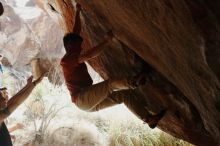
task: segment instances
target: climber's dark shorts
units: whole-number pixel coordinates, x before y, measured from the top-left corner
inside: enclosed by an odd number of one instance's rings
[[[8,130],[4,122],[0,125],[0,146],[12,146],[12,143],[10,135]]]

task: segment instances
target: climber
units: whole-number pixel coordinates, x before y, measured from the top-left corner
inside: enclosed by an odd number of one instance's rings
[[[144,85],[146,81],[144,75],[138,75],[135,77],[126,78],[118,79],[110,79],[94,85],[92,85],[92,80],[87,70],[86,66],[84,62],[96,57],[102,52],[104,46],[111,42],[113,38],[113,34],[111,32],[107,34],[106,39],[98,45],[87,52],[81,55],[81,45],[84,39],[80,36],[81,26],[80,14],[81,8],[80,4],[76,4],[75,24],[73,28],[73,32],[65,35],[63,39],[65,49],[66,53],[63,57],[60,62],[63,72],[65,81],[73,101],[80,109],[88,111],[95,111],[115,105],[121,103],[125,103],[128,108],[143,120],[148,123],[151,128],[154,128],[162,117],[164,116],[166,110],[163,110],[157,114],[153,115],[148,112],[145,108],[142,101],[130,96],[126,93],[127,97],[120,93],[125,92],[130,93],[134,89],[141,85]]]
[[[0,91],[0,146],[12,146],[11,141],[11,139],[9,133],[5,124],[4,121],[19,105],[23,103],[23,101],[27,98],[38,83],[42,80],[43,76],[43,74],[41,77],[34,81],[32,76],[27,79],[27,83],[25,87],[24,87],[16,94],[9,100],[8,95],[7,88],[1,88]]]
[[[4,9],[2,3],[0,1],[0,16],[4,13]]]

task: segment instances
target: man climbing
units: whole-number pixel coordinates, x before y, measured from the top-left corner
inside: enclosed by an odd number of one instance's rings
[[[83,39],[80,35],[81,28],[81,24],[80,15],[81,7],[78,3],[76,6],[75,23],[72,33],[69,33],[64,36],[63,40],[66,53],[61,60],[61,64],[66,84],[72,98],[72,100],[80,109],[88,111],[95,111],[115,105],[121,103],[125,103],[126,106],[139,117],[143,120],[148,123],[151,128],[154,128],[162,117],[164,116],[165,110],[155,115],[150,114],[145,108],[145,106],[142,101],[135,97],[128,94],[134,89],[141,85],[145,85],[145,78],[142,74],[135,77],[116,79],[117,78],[107,80],[97,84],[92,85],[92,80],[87,70],[87,68],[84,62],[96,57],[101,53],[105,45],[107,45],[113,38],[112,33],[108,33],[107,37],[100,44],[81,55],[81,47]],[[119,90],[123,90],[124,94]]]

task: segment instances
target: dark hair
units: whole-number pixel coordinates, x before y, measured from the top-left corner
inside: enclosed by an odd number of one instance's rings
[[[1,88],[0,87],[0,91],[5,90],[7,90],[7,88],[5,87]]]
[[[3,14],[4,10],[2,3],[0,1],[0,16]]]
[[[83,40],[81,36],[77,34],[73,33],[69,33],[65,35],[63,39],[63,41],[64,45],[68,43],[69,42],[77,41],[81,41],[82,43]]]

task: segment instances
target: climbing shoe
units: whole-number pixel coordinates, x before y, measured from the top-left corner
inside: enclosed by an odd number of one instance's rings
[[[148,124],[151,129],[153,129],[157,126],[158,122],[162,119],[166,112],[165,108],[164,110],[163,110],[159,113],[155,115],[153,115],[151,116],[149,121]]]
[[[136,76],[135,76],[131,78],[128,80],[128,84],[130,89],[134,89],[142,85],[145,85],[146,81],[145,74],[141,74]]]

